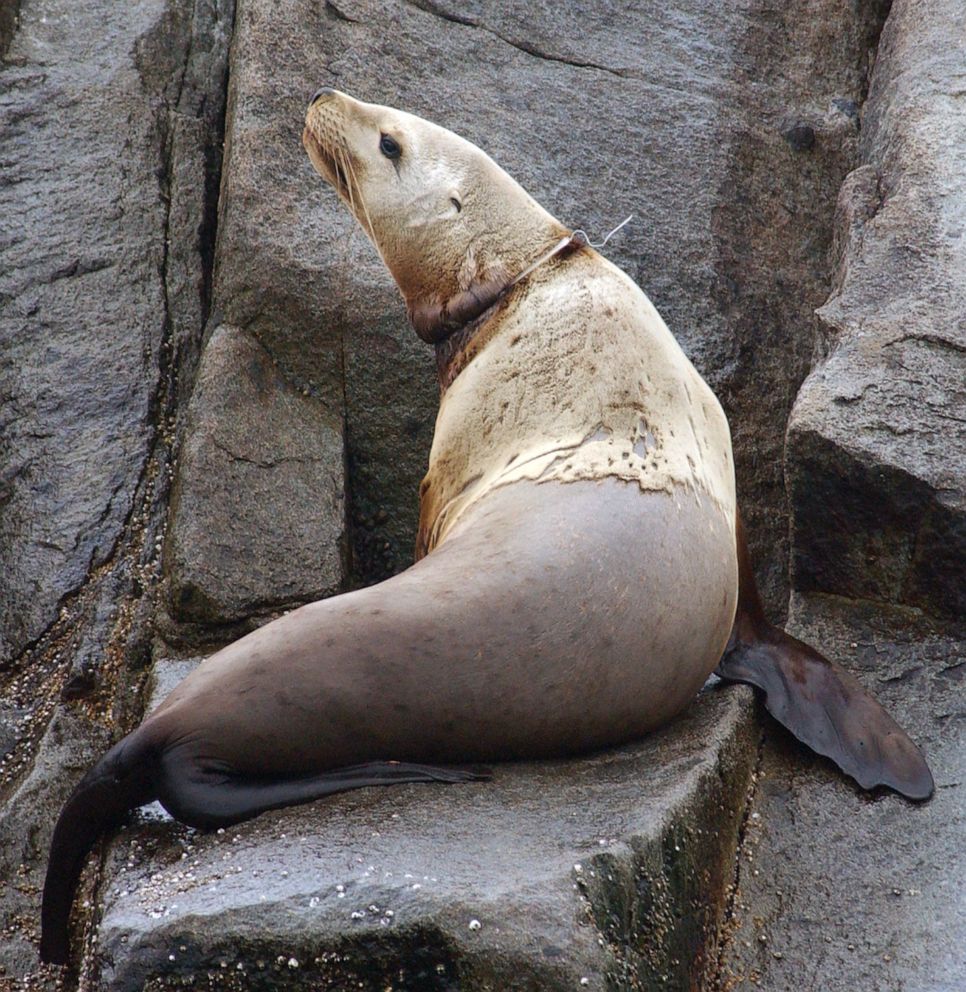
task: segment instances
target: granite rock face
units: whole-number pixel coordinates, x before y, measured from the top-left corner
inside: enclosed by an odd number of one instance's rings
[[[811,0],[795,5],[634,2],[617,8],[374,0],[150,0],[134,7],[27,0],[0,8],[0,664],[0,988],[58,988],[57,975],[34,966],[38,898],[51,826],[65,794],[93,757],[140,719],[145,678],[170,685],[195,657],[287,606],[394,573],[411,561],[418,482],[425,469],[437,398],[432,358],[406,324],[401,300],[376,253],[308,163],[299,141],[306,102],[321,84],[428,116],[482,146],[560,219],[597,237],[635,214],[605,252],[640,282],[727,407],[735,440],[741,500],[772,612],[786,608],[790,496],[794,629],[847,661],[908,723],[933,760],[941,794],[914,812],[894,796],[869,803],[772,731],[760,752],[745,690],[704,693],[681,722],[641,745],[577,761],[500,769],[492,784],[366,791],[267,816],[220,835],[189,834],[158,816],[139,818],[88,867],[75,933],[83,988],[226,988],[599,989],[807,987],[818,956],[830,988],[930,989],[914,975],[954,967],[914,917],[919,904],[961,933],[942,873],[958,823],[956,615],[963,615],[962,180],[955,46],[964,26],[954,4],[896,0],[879,45],[888,3]],[[823,905],[853,947],[844,951],[822,925]],[[750,806],[744,794],[756,760],[763,776]],[[721,919],[734,939],[717,947]]]
[[[830,352],[804,384],[789,424],[787,465],[795,536],[794,583],[799,588],[918,608],[960,621],[966,613],[966,285],[966,175],[962,169],[962,137],[966,111],[948,97],[950,81],[961,69],[961,53],[944,45],[941,39],[963,36],[966,13],[950,5],[898,4],[882,39],[863,121],[861,164],[844,185],[838,202],[839,255],[836,291],[820,311]]]
[[[168,488],[173,428],[207,310],[210,246],[219,180],[221,128],[232,8],[229,0],[141,3],[130,9],[111,3],[72,4],[49,0],[4,5],[0,21],[0,488],[0,693],[2,697],[3,753],[0,759],[0,899],[3,934],[0,944],[1,981],[37,986],[42,978],[27,978],[36,963],[37,889],[50,827],[65,796],[90,760],[132,717],[138,666],[144,662]]]
[[[216,330],[206,347],[189,407],[177,481],[172,494],[172,523],[165,557],[172,576],[169,591],[176,616],[195,623],[223,623],[241,619],[253,611],[319,599],[338,590],[343,574],[344,483],[341,433],[319,405],[291,387],[277,371],[264,349],[249,334],[224,325]]]
[[[106,22],[108,38],[97,42],[96,34],[105,24],[103,11],[74,12],[72,4],[29,5],[21,13],[21,26],[7,53],[2,96],[4,159],[0,287],[3,352],[0,387],[2,453],[0,551],[5,580],[0,601],[0,659],[14,658],[51,626],[63,599],[83,584],[89,572],[110,559],[130,511],[153,436],[152,411],[159,385],[158,359],[165,334],[164,239],[167,212],[158,175],[164,168],[164,122],[151,104],[165,99],[166,71],[146,80],[132,50],[162,24],[163,4],[146,4],[133,19],[119,9]],[[85,155],[64,156],[65,117],[72,140]],[[79,52],[65,42],[74,30],[91,41]]]
[[[735,933],[722,955],[722,988],[937,991],[966,986],[966,870],[961,853],[966,817],[963,717],[964,599],[966,592],[966,241],[966,179],[962,167],[963,107],[950,96],[962,71],[962,51],[947,42],[966,33],[966,13],[959,4],[896,0],[881,39],[863,120],[859,167],[847,178],[838,200],[835,292],[820,311],[829,350],[802,387],[790,420],[786,455],[793,533],[792,631],[844,662],[873,690],[925,751],[937,784],[932,801],[916,808],[892,796],[868,798],[837,779],[825,762],[805,757],[771,728],[739,858],[738,888],[732,911]]]

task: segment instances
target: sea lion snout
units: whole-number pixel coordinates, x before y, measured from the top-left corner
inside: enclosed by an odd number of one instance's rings
[[[327,86],[323,86],[316,90],[309,103],[309,107],[311,107],[324,97],[328,97],[338,93],[335,89]]]

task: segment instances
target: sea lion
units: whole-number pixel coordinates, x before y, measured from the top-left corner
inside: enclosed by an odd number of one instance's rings
[[[486,155],[464,139],[419,118],[323,88],[311,101],[302,141],[316,170],[333,185],[380,252],[403,294],[413,326],[437,350],[442,396],[427,475],[421,489],[417,564],[377,586],[305,606],[243,638],[208,659],[85,776],[66,804],[55,828],[43,901],[41,955],[50,963],[68,960],[68,915],[83,857],[97,835],[133,807],[157,799],[182,822],[208,828],[351,788],[404,781],[468,781],[482,774],[452,765],[574,754],[635,739],[670,720],[691,700],[711,671],[765,688],[770,709],[799,736],[868,787],[884,784],[918,800],[932,793],[932,778],[917,748],[853,679],[815,652],[767,623],[758,599],[737,513],[729,428],[720,406],[645,296],[629,278],[543,209]]]

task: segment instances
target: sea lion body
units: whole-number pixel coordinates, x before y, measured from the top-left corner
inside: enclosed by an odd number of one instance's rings
[[[211,827],[351,788],[404,781],[465,781],[477,776],[452,764],[567,755],[629,741],[667,722],[690,701],[724,653],[720,674],[761,686],[787,726],[866,784],[884,783],[922,799],[933,784],[919,752],[853,678],[764,620],[740,531],[729,430],[722,409],[638,286],[552,217],[479,149],[430,122],[323,89],[310,106],[303,140],[311,160],[356,216],[396,279],[416,331],[435,346],[443,391],[428,471],[421,490],[417,564],[380,585],[301,607],[206,659],[138,729],[114,746],[75,788],[55,827],[43,900],[41,956],[48,961],[67,961],[69,912],[84,855],[99,834],[133,807],[155,799],[185,823]]]
[[[595,251],[584,249],[579,256],[544,268],[487,327],[468,363],[443,394],[421,500],[418,564],[384,583],[303,607],[236,642],[204,662],[151,718],[172,727],[165,748],[180,734],[239,772],[284,774],[295,766],[313,773],[365,760],[460,762],[557,755],[628,741],[666,722],[690,701],[720,659],[732,626],[737,595],[733,472],[727,423],[720,407],[641,290]]]
[[[519,480],[564,486],[575,481],[620,480],[643,492],[661,493],[674,504],[686,493],[711,503],[727,521],[735,520],[735,486],[729,427],[719,402],[682,351],[648,298],[626,275],[592,249],[584,247],[572,256],[537,269],[457,358],[464,366],[442,395],[428,471],[421,488],[419,549],[431,550],[467,508],[486,493]],[[736,575],[730,583],[732,596],[737,586]]]
[[[207,660],[173,692],[144,726],[181,767],[208,760],[241,777],[316,773],[362,762],[384,760],[445,764],[565,755],[638,738],[686,706],[721,656],[733,621],[736,583],[733,531],[719,512],[692,494],[645,493],[618,480],[564,484],[519,482],[498,489],[469,508],[439,548],[407,571],[376,586],[306,606],[245,637]],[[178,807],[177,790],[161,787],[161,800],[190,823],[198,817]]]

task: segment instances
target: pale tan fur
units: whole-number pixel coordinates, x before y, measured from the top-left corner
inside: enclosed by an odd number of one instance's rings
[[[377,248],[411,309],[444,302],[475,283],[508,280],[568,232],[482,151],[458,135],[418,117],[387,107],[360,102],[340,92],[313,104],[307,114],[303,142],[315,168],[335,188]],[[379,152],[381,135],[393,137],[403,150],[394,162]],[[350,187],[339,182],[332,163],[341,163]]]
[[[497,487],[524,479],[542,482],[615,477],[638,484],[642,490],[673,493],[681,487],[713,502],[728,521],[735,518],[735,487],[729,428],[717,399],[692,366],[645,295],[625,274],[594,252],[565,260],[532,275],[527,289],[499,318],[499,326],[442,396],[423,496],[427,503],[425,545],[427,551],[442,542],[468,507]]]
[[[590,248],[552,259],[529,274],[485,322],[469,346],[472,356],[442,396],[428,471],[421,490],[420,549],[424,554],[446,539],[466,510],[495,489],[520,480],[561,483],[615,477],[670,496],[686,491],[710,502],[732,528],[735,514],[735,486],[729,427],[718,401],[681,350],[648,298],[626,275]],[[373,240],[409,303],[415,298],[449,298],[476,278],[520,274],[567,231],[479,149],[451,132],[413,116],[337,94],[309,110],[304,141],[322,176],[333,182],[330,160],[336,148],[352,163],[352,210]],[[386,133],[398,138],[404,152],[395,166],[379,152],[379,136]],[[457,213],[449,197],[457,197],[463,208]]]

